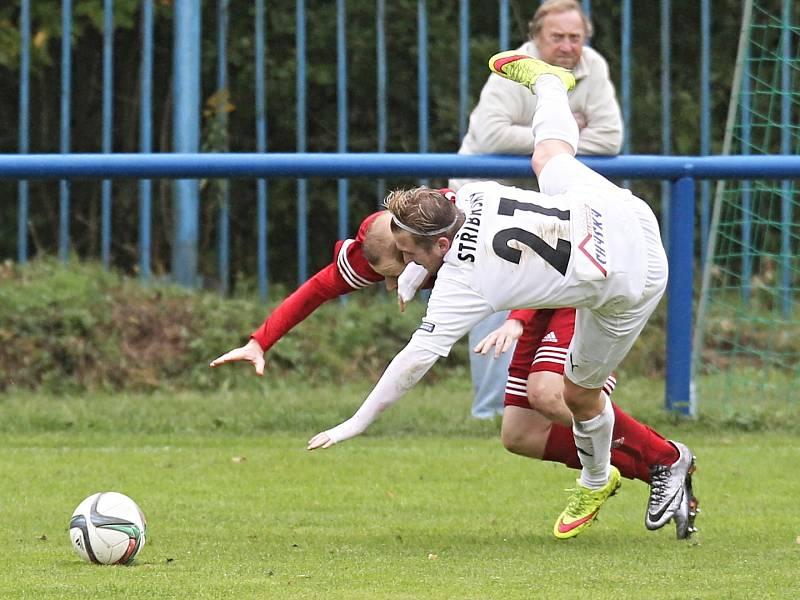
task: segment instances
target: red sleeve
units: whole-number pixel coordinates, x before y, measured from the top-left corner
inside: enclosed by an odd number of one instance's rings
[[[509,315],[506,319],[514,319],[522,321],[523,325],[527,325],[533,318],[536,313],[536,309],[519,309],[510,311]]]
[[[436,190],[451,202],[455,204],[456,200],[456,192],[449,188],[441,188]]]
[[[251,335],[260,345],[265,352],[293,327],[302,321],[321,305],[327,301],[382,280],[382,276],[375,272],[368,263],[363,253],[362,243],[365,231],[378,213],[374,213],[362,222],[357,238],[337,242],[332,263],[314,275],[281,303],[267,318],[258,330]]]

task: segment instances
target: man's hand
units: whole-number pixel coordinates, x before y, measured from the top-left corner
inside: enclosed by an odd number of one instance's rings
[[[334,445],[335,442],[324,432],[321,432],[316,435],[310,439],[308,443],[307,450],[311,451],[320,448],[325,449],[329,448]]]
[[[488,335],[475,346],[474,352],[481,354],[487,354],[493,346],[495,349],[494,357],[497,358],[508,350],[511,346],[523,333],[523,325],[522,321],[515,319],[508,319],[503,325]]]
[[[579,130],[584,129],[588,124],[587,118],[583,113],[579,112],[572,112],[573,115],[578,125]]]
[[[231,362],[244,361],[249,362],[253,365],[258,376],[263,376],[265,365],[264,352],[259,344],[256,340],[251,338],[246,345],[232,350],[212,361],[209,366],[214,368],[223,364]]]

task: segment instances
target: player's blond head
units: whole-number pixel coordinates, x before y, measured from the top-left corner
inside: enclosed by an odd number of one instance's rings
[[[576,0],[547,0],[540,4],[529,24],[529,38],[532,40],[538,36],[542,29],[544,19],[549,15],[571,11],[575,11],[581,16],[584,26],[586,40],[590,39],[593,33],[593,27],[591,22],[583,10],[581,3]]]
[[[402,253],[398,249],[390,228],[391,213],[385,212],[374,219],[365,234],[362,248],[366,259],[373,268],[382,275],[396,275],[402,272],[404,266]]]
[[[459,225],[459,213],[454,204],[439,191],[424,186],[406,190],[393,190],[383,202],[393,217],[392,224],[392,231],[404,230],[411,234],[417,244],[424,246],[431,246],[439,236],[452,237]]]

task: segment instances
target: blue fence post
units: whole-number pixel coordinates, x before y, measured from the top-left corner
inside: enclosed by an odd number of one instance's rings
[[[337,46],[337,128],[338,134],[337,149],[338,153],[346,153],[348,140],[348,109],[347,86],[346,0],[337,0],[336,8],[337,12],[336,34]],[[346,239],[348,232],[349,211],[348,202],[349,179],[339,178],[337,183],[338,199],[338,239]],[[346,304],[348,300],[348,295],[341,295],[339,303]]]
[[[700,76],[701,81],[700,90],[700,155],[707,156],[710,152],[710,20],[710,0],[701,0],[701,53]],[[700,217],[700,264],[705,264],[708,243],[710,222],[710,181],[702,179],[700,193],[701,202]]]
[[[265,76],[265,17],[264,0],[256,0],[255,11],[255,91],[256,150],[260,155],[267,152],[267,130]],[[268,197],[267,180],[263,178],[258,178],[257,183],[257,270],[259,297],[262,301],[266,301],[268,297]]]
[[[688,177],[682,177],[672,183],[669,263],[670,267],[668,290],[666,346],[666,376],[665,391],[666,409],[688,415],[694,415],[694,401],[691,386],[693,301],[694,247],[695,202],[695,181]]]
[[[61,83],[60,147],[60,152],[66,155],[69,151],[70,145],[71,71],[71,39],[72,5],[71,0],[62,0]],[[70,185],[68,180],[60,180],[59,185],[59,257],[63,262],[67,262],[69,251],[69,219]]]
[[[175,152],[188,153],[197,153],[199,149],[200,98],[201,5],[194,0],[175,0],[173,94],[175,99],[173,114],[173,144]],[[199,221],[198,180],[181,179],[175,182],[175,227],[173,243],[172,269],[175,280],[183,285],[194,287],[197,283]]]
[[[660,9],[660,35],[661,67],[660,88],[662,119],[662,155],[671,155],[671,21],[671,0],[661,0]],[[661,181],[661,208],[660,221],[662,225],[662,240],[666,245],[666,249],[669,254],[670,192],[671,185],[669,181]]]
[[[337,151],[344,154],[347,150],[348,138],[348,109],[347,86],[347,58],[346,35],[346,0],[337,0],[337,120],[338,138]],[[338,229],[339,239],[347,238],[349,217],[348,210],[348,180],[341,177],[338,181]],[[343,300],[347,297],[342,295]]]
[[[218,45],[217,68],[217,103],[216,110],[217,125],[223,138],[222,152],[228,152],[228,130],[227,107],[229,95],[228,91],[227,70],[228,0],[218,0],[217,9],[217,39]],[[218,268],[220,289],[223,295],[227,295],[230,287],[229,230],[229,183],[227,179],[223,179],[219,182],[221,195],[219,210]]]
[[[114,19],[113,0],[104,0],[103,56],[103,90],[102,113],[102,153],[112,153],[113,128],[113,55]],[[110,264],[112,183],[110,179],[104,179],[101,185],[101,258],[104,268],[108,269]]]
[[[388,129],[387,120],[387,59],[385,29],[385,0],[376,0],[376,89],[377,133],[377,153],[385,153],[387,148]],[[380,207],[385,195],[386,184],[385,179],[381,177],[376,182],[377,203]]]
[[[509,0],[500,0],[499,7],[499,50],[504,51],[510,49],[509,46],[510,43],[509,38],[510,23],[509,12]]]
[[[631,150],[630,138],[631,120],[631,88],[630,84],[632,64],[631,57],[632,29],[632,11],[631,0],[623,0],[622,6],[621,25],[621,103],[623,122],[623,143],[622,150],[624,154],[630,154]],[[623,187],[629,188],[629,180],[623,180]]]
[[[459,24],[459,118],[458,122],[459,128],[459,141],[463,140],[467,130],[467,120],[469,112],[468,102],[469,100],[469,62],[470,46],[469,41],[470,25],[469,0],[460,0]]]
[[[29,87],[30,55],[30,0],[21,0],[20,11],[20,84],[19,107],[19,154],[28,154],[29,146]],[[18,186],[18,237],[17,241],[18,253],[18,262],[22,264],[26,263],[28,258],[27,230],[28,220],[28,180],[20,180]]]
[[[150,153],[152,149],[152,82],[153,60],[153,9],[152,0],[143,0],[141,17],[142,25],[142,52],[140,68],[140,115],[139,148],[141,153]],[[139,252],[140,278],[145,282],[149,281],[151,274],[151,197],[152,185],[149,179],[139,180]]]
[[[429,107],[428,44],[427,40],[428,34],[428,25],[426,0],[418,0],[418,35],[417,39],[418,45],[418,127],[419,149],[420,153],[427,153],[429,149]],[[420,185],[428,185],[428,179],[423,177],[420,181]]]
[[[296,84],[297,153],[305,153],[307,140],[306,135],[306,29],[305,0],[296,0],[296,59],[297,63]],[[308,248],[307,213],[307,181],[304,177],[297,181],[298,198],[297,203],[297,219],[298,223],[297,238],[298,260],[298,285],[302,284],[307,278]]]

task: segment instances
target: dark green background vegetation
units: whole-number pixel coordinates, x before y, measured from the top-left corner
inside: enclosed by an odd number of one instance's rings
[[[228,136],[215,124],[216,2],[203,2],[203,41],[202,94],[205,101],[202,142],[203,150],[253,151],[254,147],[254,3],[243,0],[230,1],[228,120]],[[387,2],[389,152],[418,151],[416,0]],[[98,152],[101,138],[102,58],[102,0],[74,2],[72,125],[72,151]],[[427,3],[429,23],[430,107],[430,151],[455,152],[459,146],[457,65],[458,47],[458,2],[431,0]],[[660,2],[634,3],[632,55],[632,119],[629,123],[633,153],[661,153],[660,41]],[[337,144],[335,2],[311,0],[306,2],[308,51],[308,151],[334,151]],[[57,152],[59,139],[60,39],[60,1],[40,0],[32,3],[31,152]],[[267,2],[266,68],[269,151],[295,151],[295,30],[294,2]],[[371,0],[347,1],[349,149],[356,153],[376,150],[375,3]],[[695,1],[672,2],[672,153],[699,153],[699,5]],[[114,69],[114,152],[129,152],[138,150],[140,32],[138,0],[115,0],[116,26]],[[712,152],[721,146],[740,20],[740,3],[735,0],[716,0],[712,7]],[[19,1],[13,0],[0,6],[0,73],[5,83],[0,92],[0,152],[16,152],[18,140]],[[295,180],[270,180],[270,279],[293,286],[296,278]],[[162,152],[171,150],[172,2],[156,0],[156,47],[154,85],[154,150]],[[255,182],[232,182],[232,266],[235,287],[243,285],[255,275]],[[333,180],[310,180],[310,219],[313,235],[308,242],[312,272],[329,261],[332,242],[337,238],[336,185]],[[474,105],[487,73],[484,60],[498,49],[498,8],[496,2],[470,2],[470,106]],[[134,270],[137,259],[137,182],[120,180],[114,184],[112,261],[125,270]],[[100,182],[75,182],[72,186],[72,245],[79,257],[99,256]],[[55,253],[58,221],[57,182],[32,182],[29,233],[32,253]],[[606,56],[617,84],[620,76],[620,3],[615,0],[596,0],[591,4],[596,33],[592,45]],[[169,269],[172,225],[171,183],[155,182],[153,269],[159,274]],[[201,271],[208,286],[216,279],[216,239],[217,193],[214,185],[204,182],[201,222]],[[16,256],[16,183],[0,183],[0,257]],[[350,231],[378,203],[378,191],[373,180],[351,180]],[[538,3],[511,1],[511,45],[516,46],[526,38],[527,22]],[[634,184],[657,208],[659,195],[657,184]],[[388,181],[389,186],[410,182]]]

